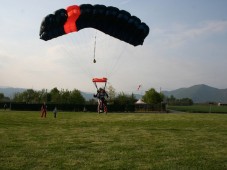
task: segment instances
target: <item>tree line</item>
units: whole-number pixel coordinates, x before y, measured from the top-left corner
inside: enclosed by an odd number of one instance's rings
[[[97,104],[97,102],[95,98],[91,99],[87,102],[86,100],[78,89],[75,89],[71,91],[69,90],[62,89],[60,90],[56,87],[55,87],[49,91],[45,89],[39,90],[37,91],[32,89],[28,89],[23,92],[17,93],[14,95],[12,99],[10,99],[4,96],[4,94],[0,93],[0,102],[9,101],[15,102],[32,103],[41,103],[45,102],[48,103],[69,104]],[[193,103],[192,99],[187,98],[181,99],[177,99],[173,96],[167,97],[162,93],[161,92],[157,92],[154,88],[150,88],[142,97],[142,99],[145,103],[150,104],[156,104],[164,102],[170,105],[192,105]],[[117,94],[115,89],[110,85],[107,89],[107,93],[109,94],[109,98],[107,100],[109,104],[126,105],[130,105],[134,104],[137,100],[134,94],[133,93],[129,95],[124,93],[125,92],[121,92]]]
[[[188,98],[176,99],[172,94],[171,96],[166,98],[166,102],[168,105],[179,106],[188,106],[193,105],[193,103],[192,99]]]

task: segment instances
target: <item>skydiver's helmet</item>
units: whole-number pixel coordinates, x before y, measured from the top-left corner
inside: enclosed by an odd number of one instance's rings
[[[103,88],[99,88],[99,92],[104,92],[105,90]]]

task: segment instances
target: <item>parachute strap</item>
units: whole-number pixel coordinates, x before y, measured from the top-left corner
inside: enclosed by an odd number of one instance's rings
[[[107,82],[105,82],[104,90],[105,90]]]
[[[98,90],[98,88],[96,82],[93,82],[97,90]]]
[[[66,23],[64,25],[64,30],[66,34],[69,33],[78,31],[78,30],[76,26],[76,20],[79,18],[80,14],[80,7],[76,5],[72,5],[74,6],[70,6],[66,9],[67,11],[68,17]]]

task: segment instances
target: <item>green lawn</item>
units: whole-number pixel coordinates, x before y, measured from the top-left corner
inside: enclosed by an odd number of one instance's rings
[[[89,113],[59,113],[56,119],[53,117],[53,113],[48,113],[47,118],[40,118],[40,112],[30,112],[0,111],[0,169],[6,170],[18,169],[22,170],[31,169],[37,170],[58,169],[127,169],[151,169],[158,170],[169,169],[173,170],[177,169],[182,170],[182,169],[227,170],[227,114],[168,114],[116,113],[105,114]]]
[[[167,109],[172,110],[187,112],[194,113],[227,113],[227,106],[223,106],[211,105],[207,105],[209,104],[205,105],[195,104],[196,105],[186,106],[168,106]]]

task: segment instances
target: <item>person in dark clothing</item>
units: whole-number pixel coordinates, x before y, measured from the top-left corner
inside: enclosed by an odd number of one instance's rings
[[[47,111],[47,107],[45,102],[44,102],[41,107],[41,117],[45,117],[46,118]]]
[[[98,113],[100,113],[100,111],[103,111],[107,113],[107,109],[106,105],[107,107],[107,102],[105,97],[109,98],[108,97],[108,94],[107,93],[104,89],[100,88],[99,89],[98,91],[97,89],[97,94],[93,96],[96,97],[98,100]]]

